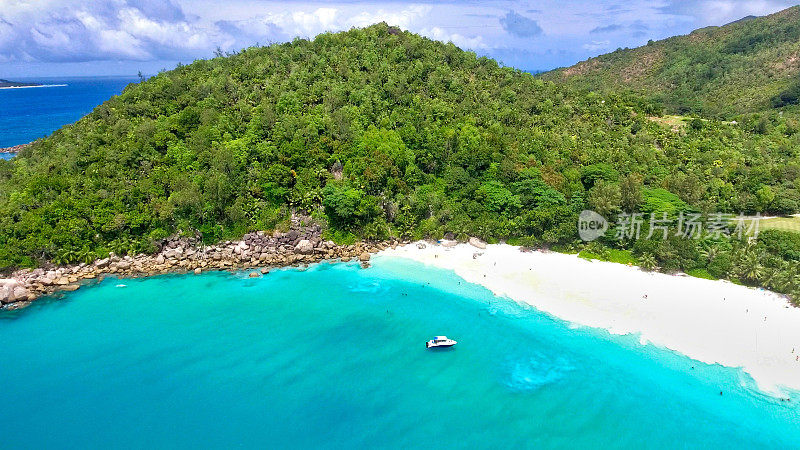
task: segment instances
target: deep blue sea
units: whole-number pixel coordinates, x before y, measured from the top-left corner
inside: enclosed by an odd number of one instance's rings
[[[90,112],[97,106],[115,95],[120,94],[125,86],[133,82],[138,82],[137,78],[121,77],[84,77],[82,78],[55,78],[17,79],[13,81],[25,81],[51,85],[66,84],[66,86],[17,89],[0,89],[0,148],[4,148],[27,143],[50,134],[63,126],[74,122]]]
[[[449,271],[435,270],[410,261],[377,257],[369,270],[352,263],[323,263],[307,269],[280,269],[253,280],[244,273],[221,272],[121,280],[110,278],[58,300],[36,302],[28,309],[0,314],[0,446],[4,448],[424,448],[428,449],[473,448],[665,448],[783,449],[800,447],[800,397],[784,403],[753,390],[751,380],[739,370],[703,364],[657,347],[640,345],[636,336],[617,337],[596,329],[578,328],[465,282]],[[455,348],[439,351],[425,350],[424,342],[439,333],[460,341]]]

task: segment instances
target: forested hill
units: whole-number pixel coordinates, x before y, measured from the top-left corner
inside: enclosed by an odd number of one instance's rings
[[[768,16],[737,21],[721,27],[708,27],[697,30],[688,35],[673,37],[632,49],[623,49],[542,75],[547,79],[595,90],[617,91],[629,89],[641,92],[650,99],[662,103],[668,112],[679,114],[692,112],[712,116],[731,118],[738,114],[762,111],[798,104],[800,100],[800,7],[796,6]]]
[[[369,27],[266,47],[249,48],[237,54],[194,62],[132,85],[87,116],[22,150],[17,158],[0,162],[0,269],[91,259],[108,255],[149,251],[162,239],[176,232],[200,232],[208,243],[282,225],[294,209],[306,211],[326,226],[326,234],[335,240],[440,237],[449,232],[459,238],[508,239],[521,244],[570,247],[577,244],[577,214],[588,207],[611,217],[620,210],[675,214],[679,210],[784,213],[798,211],[800,166],[797,151],[800,134],[782,128],[758,135],[731,123],[697,120],[683,126],[670,124],[645,102],[636,98],[573,91],[448,45],[380,24]],[[689,269],[710,263],[699,256],[696,242],[683,240],[643,243],[633,251],[669,269]],[[724,243],[727,262],[714,269],[715,276],[739,277],[737,262],[741,256]]]

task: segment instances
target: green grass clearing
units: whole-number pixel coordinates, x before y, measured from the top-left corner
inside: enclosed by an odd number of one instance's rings
[[[588,250],[583,250],[577,255],[580,257],[587,260],[597,260],[617,263],[621,264],[638,265],[638,261],[629,250],[609,249],[601,251],[600,253],[595,253]]]
[[[760,220],[759,225],[759,230],[761,231],[771,229],[800,233],[800,217],[791,216],[793,217],[782,217]]]
[[[702,269],[693,269],[686,272],[690,276],[705,279],[713,280],[717,280],[717,278],[713,276],[705,269],[700,268]]]

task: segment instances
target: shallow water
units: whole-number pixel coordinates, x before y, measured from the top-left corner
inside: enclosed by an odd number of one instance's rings
[[[728,446],[734,448],[792,448],[800,443],[800,397],[786,403],[758,393],[742,371],[699,363],[666,350],[640,345],[636,336],[620,337],[568,324],[464,282],[452,273],[405,260],[377,257],[369,270],[354,264],[319,264],[307,270],[282,269],[257,279],[225,272],[123,280],[109,279],[56,300],[38,302],[28,309],[0,314],[0,433],[4,448],[113,447],[297,447],[486,448],[530,447],[693,448]],[[428,351],[423,342],[438,333],[460,341],[450,350]]]

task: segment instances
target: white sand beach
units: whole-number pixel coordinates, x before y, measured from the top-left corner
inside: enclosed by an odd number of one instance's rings
[[[584,260],[576,256],[543,251],[521,252],[518,247],[502,244],[480,249],[464,243],[451,247],[429,244],[420,250],[416,243],[383,251],[382,255],[407,258],[453,271],[466,280],[484,286],[496,294],[529,304],[540,310],[577,325],[604,328],[615,334],[640,333],[642,341],[668,348],[700,361],[741,368],[754,379],[761,390],[781,396],[787,388],[800,391],[800,308],[791,307],[783,296],[764,290],[745,287],[722,281],[714,281],[685,276],[646,272],[636,268],[614,263]]]

